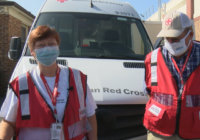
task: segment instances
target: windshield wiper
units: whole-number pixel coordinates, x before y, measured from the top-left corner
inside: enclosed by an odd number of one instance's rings
[[[107,58],[120,59],[125,57],[113,56],[101,55],[97,55],[96,58]]]
[[[105,59],[103,58],[107,59],[105,58],[110,59],[121,59],[136,60],[144,60],[140,57],[141,58],[134,56],[134,57],[122,55],[116,56],[110,56],[104,55],[90,56],[74,56],[68,55],[70,56],[65,55],[61,55],[58,57],[66,57],[81,58],[100,58]]]
[[[99,55],[95,57],[98,58],[107,58],[120,59],[128,59],[137,60],[141,60],[141,58],[133,57],[123,55],[115,56],[109,56],[103,55]]]

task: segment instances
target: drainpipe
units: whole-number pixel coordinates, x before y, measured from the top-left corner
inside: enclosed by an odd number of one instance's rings
[[[161,21],[161,0],[158,0],[158,21]]]
[[[162,6],[162,18],[163,20],[166,14],[166,3],[163,3]]]
[[[193,19],[194,11],[194,0],[186,0],[186,3],[187,15],[190,19]]]

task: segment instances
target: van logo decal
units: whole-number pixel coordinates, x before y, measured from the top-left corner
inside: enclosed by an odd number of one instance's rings
[[[116,89],[103,87],[102,89],[98,88],[92,88],[90,89],[92,93],[107,93],[111,94],[109,93],[114,94],[122,94],[126,95],[141,96],[148,96],[144,93],[139,91],[135,91],[130,89],[124,89],[118,88]]]
[[[56,0],[60,2],[60,3],[64,3],[65,1],[69,1],[67,0]]]

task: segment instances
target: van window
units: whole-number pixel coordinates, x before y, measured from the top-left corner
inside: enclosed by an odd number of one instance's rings
[[[151,50],[152,46],[141,21],[137,19],[128,18],[109,15],[93,14],[75,13],[42,13],[39,17],[34,27],[35,28],[41,25],[47,25],[51,27],[56,29],[59,33],[61,39],[60,50],[60,57],[72,57],[97,58],[120,59],[127,59],[144,60],[146,54],[148,54]],[[30,55],[30,50],[26,50],[26,55]]]

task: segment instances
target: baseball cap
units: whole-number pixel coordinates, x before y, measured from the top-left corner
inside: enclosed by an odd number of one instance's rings
[[[163,21],[162,24],[162,29],[157,36],[158,37],[177,37],[181,35],[186,27],[190,27],[191,25],[191,23],[189,18],[186,14],[176,11],[172,11],[174,12],[171,12],[165,16]]]

